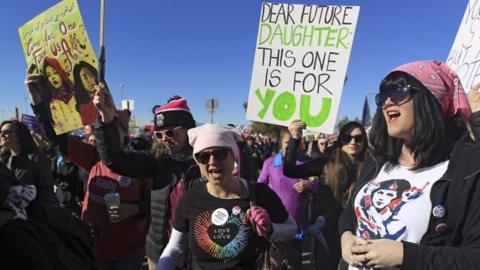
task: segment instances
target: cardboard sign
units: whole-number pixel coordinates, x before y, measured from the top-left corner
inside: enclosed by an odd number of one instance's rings
[[[469,92],[472,86],[478,82],[480,82],[480,0],[469,0],[455,40],[446,62],[458,75],[465,90],[465,92]]]
[[[27,66],[35,65],[33,72],[42,73],[46,76],[45,84],[40,93],[42,100],[50,104],[53,127],[57,134],[65,133],[80,128],[84,125],[91,124],[97,119],[98,112],[91,101],[95,92],[93,87],[97,82],[97,71],[95,67],[97,63],[97,59],[87,34],[76,0],[64,0],[43,12],[19,28],[19,34],[27,64]]]
[[[356,6],[329,6],[263,3],[259,25],[253,71],[248,103],[247,119],[262,122],[286,126],[294,119],[302,119],[310,129],[329,133],[333,132],[337,115],[344,83],[357,20],[360,8]]]
[[[35,116],[26,114],[22,114],[21,117],[21,122],[26,125],[29,129],[33,130],[35,133],[42,134],[43,132],[41,129],[37,119]]]

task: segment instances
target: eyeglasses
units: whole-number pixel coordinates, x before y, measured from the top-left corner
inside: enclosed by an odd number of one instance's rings
[[[163,139],[165,136],[169,138],[171,138],[175,135],[175,131],[180,128],[181,128],[179,125],[178,127],[174,127],[159,131],[154,131],[154,136],[159,139]]]
[[[215,159],[223,161],[227,158],[230,151],[230,149],[228,148],[218,148],[211,151],[207,150],[208,151],[203,151],[195,155],[197,161],[202,164],[207,164],[210,160],[210,159],[212,155]]]
[[[412,96],[413,90],[410,84],[406,84],[408,85],[398,85],[398,87],[394,88],[390,88],[385,91],[380,91],[380,93],[375,96],[375,102],[378,107],[383,107],[387,99],[390,98],[391,102],[396,105],[400,105],[406,102],[411,99],[411,94]]]
[[[320,143],[317,144],[324,146],[322,145],[326,145],[326,143],[324,142]]]
[[[365,140],[364,139],[363,135],[353,135],[355,136],[349,135],[345,135],[342,140],[342,144],[344,145],[350,143],[353,138],[357,143],[361,143]]]

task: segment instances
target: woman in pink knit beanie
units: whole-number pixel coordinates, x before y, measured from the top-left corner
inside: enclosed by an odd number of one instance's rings
[[[238,155],[237,144],[243,137],[233,129],[216,124],[207,124],[188,130],[189,141],[193,148],[194,158],[200,168],[203,177],[206,181],[199,186],[191,189],[183,195],[175,214],[175,220],[170,241],[158,261],[157,269],[174,269],[180,257],[190,245],[193,269],[253,269],[258,253],[258,237],[266,237],[278,240],[287,239],[293,237],[296,231],[296,224],[288,214],[279,197],[265,184],[248,185],[247,181],[233,175],[234,163]],[[251,207],[249,203],[251,197],[250,192],[255,193],[256,206]],[[253,186],[253,190],[248,189]]]

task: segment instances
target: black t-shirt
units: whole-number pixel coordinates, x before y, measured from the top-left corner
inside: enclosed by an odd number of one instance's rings
[[[181,199],[176,211],[174,227],[178,231],[189,234],[189,245],[191,249],[194,264],[202,269],[230,269],[234,267],[240,267],[244,269],[252,269],[257,255],[258,236],[253,232],[247,217],[246,212],[249,207],[249,198],[235,199],[219,199],[209,194],[206,189],[206,183],[188,190]],[[256,204],[266,209],[269,214],[272,223],[284,223],[288,218],[288,213],[277,194],[265,184],[257,183],[254,188],[255,190]]]

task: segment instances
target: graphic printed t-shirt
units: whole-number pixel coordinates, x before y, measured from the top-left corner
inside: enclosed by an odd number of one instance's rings
[[[449,161],[445,161],[434,166],[416,171],[412,171],[403,166],[395,166],[389,173],[385,169],[386,165],[383,166],[377,177],[362,187],[355,197],[354,204],[354,208],[357,221],[357,226],[356,235],[365,239],[390,239],[400,241],[405,241],[415,243],[419,243],[421,239],[427,230],[432,206],[430,199],[430,193],[432,185],[441,178],[447,169]],[[348,269],[358,269],[353,266]]]
[[[256,257],[256,249],[259,239],[250,226],[246,212],[249,207],[249,198],[239,199],[220,199],[208,194],[205,183],[186,192],[182,198],[176,211],[174,227],[178,231],[189,234],[189,241],[194,262],[202,269],[230,269],[234,267],[241,267],[245,269],[253,269],[253,264]],[[287,220],[288,214],[278,196],[265,184],[255,184],[256,204],[266,209],[270,216],[272,223],[282,223]]]

